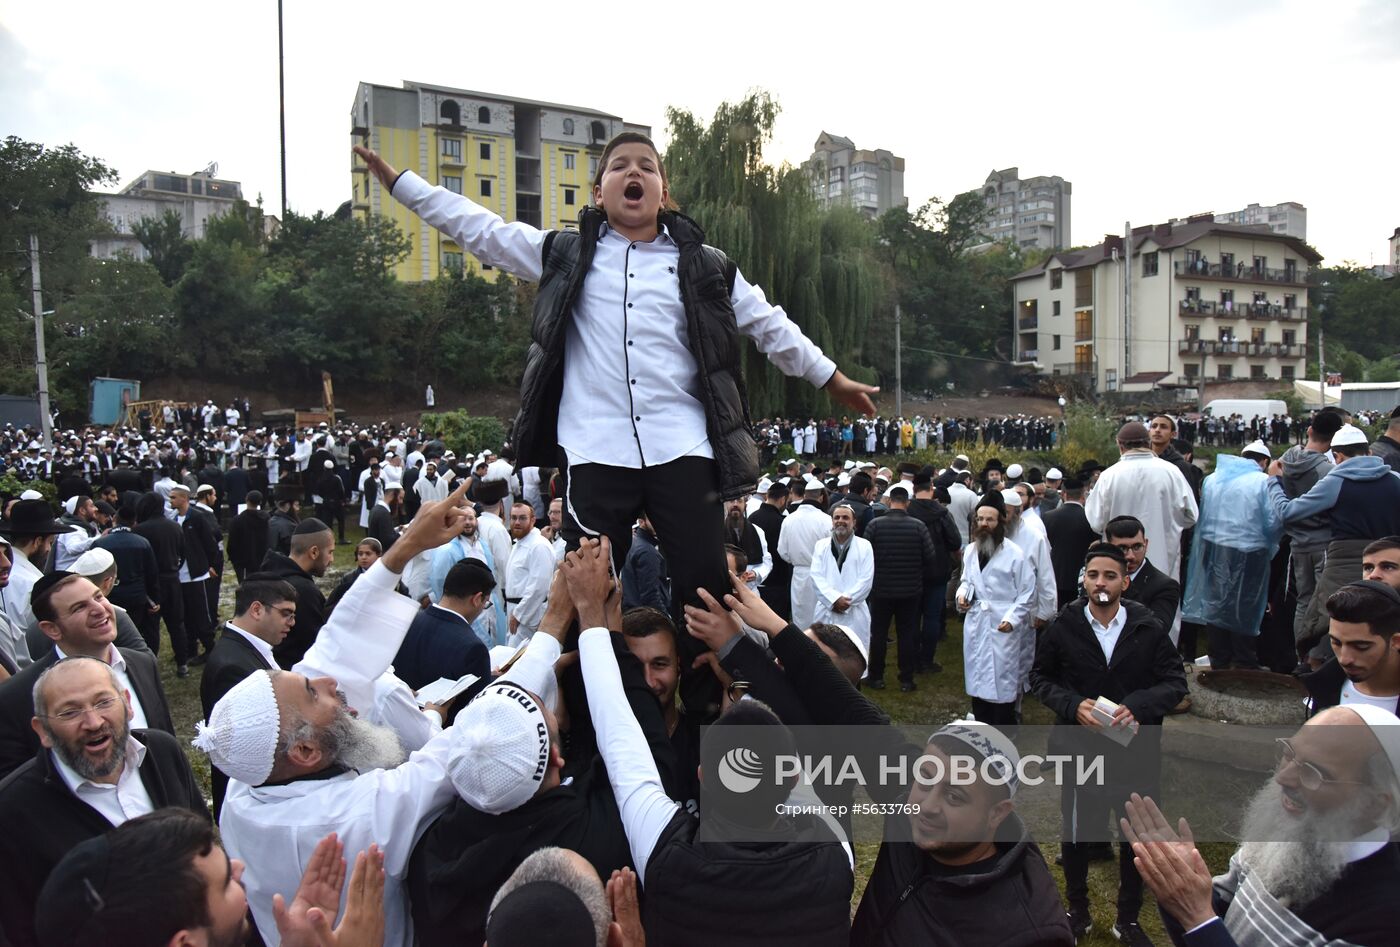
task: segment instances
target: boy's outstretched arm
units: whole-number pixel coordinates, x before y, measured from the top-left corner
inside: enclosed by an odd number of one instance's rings
[[[880,392],[879,386],[872,386],[852,380],[837,369],[824,388],[833,399],[846,406],[867,416],[873,416],[876,410],[871,396]]]

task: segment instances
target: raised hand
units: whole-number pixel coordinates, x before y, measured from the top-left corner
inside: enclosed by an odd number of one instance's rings
[[[1126,839],[1133,844],[1140,843],[1159,842],[1168,844],[1185,856],[1195,849],[1193,833],[1186,819],[1181,817],[1174,831],[1153,799],[1133,792],[1124,807],[1126,816],[1120,819],[1120,826]]]
[[[467,514],[464,499],[467,484],[463,483],[443,500],[424,505],[410,523],[406,526],[396,542],[384,553],[383,560],[390,571],[400,574],[411,559],[422,552],[446,544],[461,533],[461,524]]]
[[[690,635],[703,642],[713,651],[717,651],[733,638],[743,633],[738,618],[733,612],[727,611],[720,604],[707,590],[702,588],[697,590],[705,608],[701,608],[687,604],[684,608],[687,630]]]
[[[343,856],[343,846],[333,832],[322,839],[313,851],[291,904],[287,906],[282,894],[273,894],[273,915],[284,947],[324,947],[319,930],[322,925],[329,931],[329,919],[333,919],[338,911],[341,891],[345,880],[345,862]]]
[[[838,369],[823,387],[833,399],[850,408],[867,416],[874,416],[876,408],[870,396],[879,393],[880,388],[851,380]]]
[[[577,550],[568,553],[560,567],[579,616],[580,627],[605,627],[607,620],[605,605],[615,585],[609,570],[611,548],[609,539],[604,536],[597,540],[584,539]]]
[[[774,612],[762,599],[757,592],[751,589],[732,572],[729,573],[733,591],[724,597],[725,604],[736,614],[743,623],[772,637],[780,633],[788,623]]]
[[[323,942],[322,947],[383,947],[385,930],[384,889],[385,882],[384,853],[377,845],[373,844],[367,850],[359,853],[350,880],[345,915],[333,935],[334,941]]]
[[[637,892],[637,876],[630,868],[624,868],[613,872],[606,885],[606,891],[615,924],[621,929],[623,947],[645,947],[645,934],[641,923]]]
[[[357,145],[352,148],[353,152],[364,160],[369,170],[386,189],[391,189],[398,176],[398,172],[374,151],[366,147]]]

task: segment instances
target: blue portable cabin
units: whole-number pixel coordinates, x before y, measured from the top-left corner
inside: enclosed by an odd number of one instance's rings
[[[108,426],[114,425],[124,416],[126,403],[140,400],[140,382],[135,380],[101,377],[93,380],[90,385],[91,395],[90,419],[93,424]]]

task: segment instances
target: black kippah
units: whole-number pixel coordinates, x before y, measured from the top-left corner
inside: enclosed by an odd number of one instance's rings
[[[301,535],[316,534],[328,531],[330,528],[320,520],[314,517],[309,517],[300,521],[294,530],[293,536]]]
[[[492,909],[487,921],[486,940],[492,947],[535,947],[547,941],[552,947],[595,947],[596,939],[592,916],[580,898],[566,887],[554,881],[540,880],[527,883],[511,892]]]
[[[95,935],[104,927],[99,917],[106,908],[103,893],[106,889],[110,867],[110,849],[106,836],[98,836],[81,843],[69,851],[49,875],[37,899],[34,921],[39,942],[56,947],[76,947],[100,942],[101,938]]]
[[[32,587],[30,597],[31,602],[42,601],[46,596],[50,589],[65,579],[78,574],[73,571],[57,570],[51,573],[47,573],[37,580]]]

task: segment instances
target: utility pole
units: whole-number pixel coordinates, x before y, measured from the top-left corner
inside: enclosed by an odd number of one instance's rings
[[[901,334],[901,306],[896,302],[895,309],[895,344],[896,352],[895,379],[896,417],[902,417],[902,367]]]
[[[1319,319],[1318,336],[1318,356],[1319,378],[1319,407],[1320,409],[1326,406],[1326,397],[1325,392],[1326,382],[1324,348],[1324,333]]]
[[[38,396],[44,449],[52,449],[52,421],[50,410],[44,330],[44,316],[40,270],[39,248],[37,235],[31,234],[29,238],[36,351],[36,370],[38,386]]]
[[[288,212],[286,158],[285,107],[285,75],[283,45],[283,0],[278,0],[278,47],[279,69],[279,110],[280,144],[281,196],[281,220],[285,224]]]

